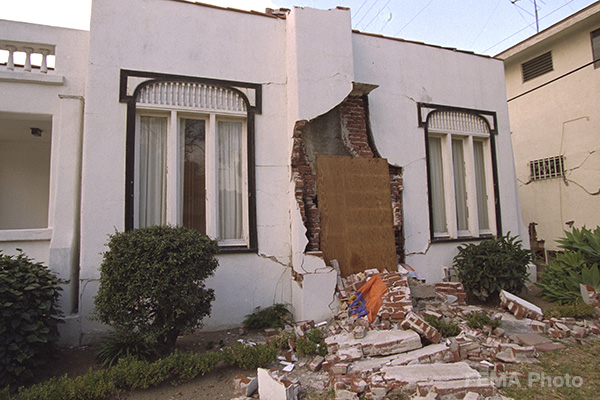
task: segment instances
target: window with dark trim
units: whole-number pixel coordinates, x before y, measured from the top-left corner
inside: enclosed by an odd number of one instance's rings
[[[426,139],[430,225],[432,241],[457,240],[473,239],[499,234],[500,227],[498,203],[497,174],[495,163],[494,138],[488,120],[482,116],[468,110],[440,106],[438,109],[432,107],[422,122],[425,132]]]
[[[526,62],[522,64],[522,72],[523,82],[526,82],[530,80],[545,74],[549,72],[553,71],[553,63],[551,50]]]
[[[594,68],[596,69],[600,68],[600,29],[599,29],[592,32],[591,31],[591,36],[592,52],[594,63]]]
[[[187,226],[218,240],[223,252],[256,250],[256,223],[254,193],[254,155],[253,124],[257,101],[260,101],[260,87],[248,84],[253,91],[254,106],[245,94],[250,91],[238,82],[234,88],[230,82],[159,75],[139,83],[131,93],[124,97],[128,104],[126,229],[162,224],[171,224]],[[131,78],[122,74],[122,80]]]

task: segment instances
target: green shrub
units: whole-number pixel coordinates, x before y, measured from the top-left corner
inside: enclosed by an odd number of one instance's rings
[[[482,312],[474,312],[466,315],[467,324],[470,328],[475,329],[481,329],[485,326],[489,326],[493,329],[497,328],[501,326],[501,320],[494,320],[489,317],[486,313]]]
[[[285,304],[273,304],[275,305],[262,309],[260,307],[256,307],[253,313],[246,316],[243,322],[244,326],[251,329],[276,328],[283,328],[286,322],[291,319],[291,313]]]
[[[425,315],[424,317],[425,321],[436,329],[441,335],[441,336],[445,338],[457,336],[461,333],[461,329],[455,322],[451,321],[447,322],[443,318],[439,319],[431,315]]]
[[[584,227],[580,229],[574,228],[571,232],[565,231],[565,236],[557,241],[564,252],[558,253],[552,263],[547,266],[536,285],[541,288],[540,296],[544,299],[562,304],[574,303],[581,300],[580,283],[593,286],[596,290],[600,290],[600,272],[598,266],[600,262],[600,227],[592,231]]]
[[[322,356],[327,355],[327,348],[324,342],[324,335],[322,331],[318,328],[312,328],[305,334],[305,338],[299,338],[296,342],[296,348],[297,352],[301,355],[307,355],[318,354]]]
[[[277,355],[277,348],[264,344],[260,344],[252,346],[241,343],[236,343],[233,345],[222,349],[223,360],[224,360],[226,364],[244,369],[254,369],[265,366],[276,359]]]
[[[4,255],[0,254],[0,387],[11,386],[24,383],[33,376],[32,369],[44,363],[47,356],[51,355],[58,337],[58,328],[59,318],[61,314],[57,307],[60,288],[59,279],[40,263],[35,263],[22,253],[17,256]]]
[[[87,374],[73,379],[64,376],[50,379],[42,383],[26,388],[20,388],[17,398],[21,400],[101,400],[113,398],[123,391],[153,387],[157,386],[164,382],[170,381],[174,386],[183,383],[213,370],[222,357],[216,353],[184,353],[177,350],[165,357],[154,362],[150,362],[132,357],[121,358],[113,368],[94,371],[90,370]]]
[[[527,267],[531,260],[531,251],[522,248],[522,242],[515,237],[510,237],[510,232],[507,235],[481,241],[479,244],[466,244],[458,247],[459,253],[453,258],[453,266],[468,295],[473,296],[481,301],[497,301],[501,289],[518,294],[524,289],[528,276]]]
[[[182,227],[162,226],[152,226],[111,235],[101,266],[100,286],[95,301],[95,315],[98,320],[112,326],[117,330],[135,332],[144,337],[149,337],[172,350],[180,333],[189,332],[200,326],[203,318],[210,315],[211,303],[214,299],[214,291],[205,287],[204,280],[213,274],[218,264],[215,256],[219,250],[217,242],[194,230]]]
[[[288,350],[290,346],[289,345],[289,340],[295,340],[295,332],[291,330],[282,330],[276,334],[271,341],[271,345],[280,350]]]
[[[550,318],[563,318],[568,317],[580,319],[589,318],[595,317],[595,307],[581,302],[573,302],[575,303],[561,305],[557,305],[553,307],[545,313],[545,317]]]
[[[103,367],[112,367],[120,358],[127,357],[133,357],[140,360],[147,359],[152,356],[160,354],[160,347],[156,342],[147,340],[137,333],[133,332],[121,332],[113,331],[97,345],[97,350],[96,355]]]

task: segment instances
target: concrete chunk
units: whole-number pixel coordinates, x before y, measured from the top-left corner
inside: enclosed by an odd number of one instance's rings
[[[258,390],[260,399],[273,400],[296,400],[298,392],[299,386],[286,379],[285,377],[279,374],[277,370],[269,370],[261,368],[258,368]]]
[[[481,374],[464,362],[458,362],[456,363],[450,363],[422,364],[402,366],[384,366],[381,371],[386,380],[391,380],[410,385],[414,385],[420,382],[447,381],[463,379],[476,379],[481,378]]]
[[[543,320],[543,312],[541,308],[509,292],[502,290],[499,295],[502,306],[507,308],[519,319],[526,317],[540,321]]]
[[[325,339],[327,346],[335,350],[355,346],[359,343],[362,347],[362,351],[365,356],[380,356],[393,354],[397,354],[417,349],[422,347],[420,336],[415,332],[411,330],[406,331],[400,330],[390,330],[386,331],[368,331],[367,335],[361,339],[355,339],[352,333],[344,333],[332,336]]]
[[[251,397],[258,389],[258,377],[249,377],[242,375],[234,377],[234,381],[236,392],[247,397]]]
[[[486,397],[492,396],[497,393],[497,389],[493,382],[489,379],[483,378],[478,378],[474,379],[470,379],[443,381],[427,382],[418,384],[418,395],[424,395],[434,390],[438,395],[440,400],[447,400],[459,398],[467,398],[465,397],[470,391]]]

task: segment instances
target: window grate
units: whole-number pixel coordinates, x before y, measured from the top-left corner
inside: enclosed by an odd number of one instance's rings
[[[551,50],[522,64],[522,69],[523,83],[549,72],[553,71],[553,63]]]
[[[557,156],[551,157],[535,160],[529,162],[530,174],[530,178],[532,181],[560,177],[564,176],[564,158],[561,154],[561,156]]]

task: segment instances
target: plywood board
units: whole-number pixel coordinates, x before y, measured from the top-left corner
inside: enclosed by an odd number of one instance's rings
[[[372,268],[396,270],[397,266],[391,202],[389,170],[387,160],[372,158],[356,158],[341,156],[318,155],[316,160],[318,201],[321,219],[321,248],[327,262],[335,258],[339,262],[343,277]]]

